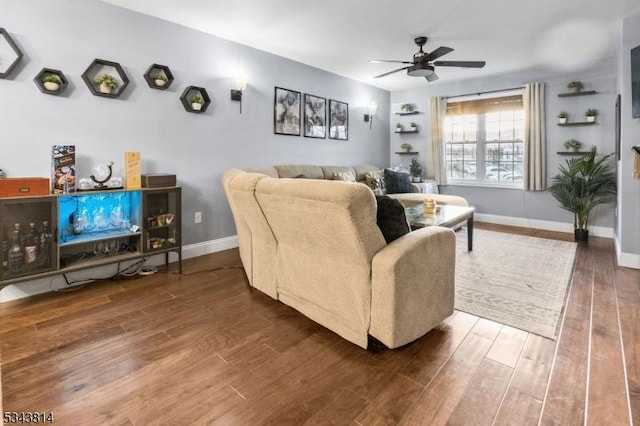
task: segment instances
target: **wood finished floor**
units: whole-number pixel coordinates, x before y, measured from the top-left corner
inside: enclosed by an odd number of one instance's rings
[[[612,240],[593,238],[586,244],[580,244],[562,332],[559,343],[459,311],[423,338],[399,350],[370,353],[347,342],[288,307],[248,288],[241,269],[206,270],[239,264],[237,249],[185,261],[185,276],[169,272],[128,280],[99,283],[78,291],[42,295],[0,305],[1,391],[4,411],[52,411],[59,425],[246,424],[313,424],[498,425],[560,424],[624,425],[640,421],[640,271],[616,267]],[[480,224],[476,227],[569,240],[570,235]]]

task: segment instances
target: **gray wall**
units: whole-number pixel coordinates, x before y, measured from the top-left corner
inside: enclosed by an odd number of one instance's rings
[[[397,121],[407,120],[391,114],[390,146],[391,164],[399,163],[398,156],[392,153],[399,150],[400,143],[409,142],[420,154],[421,162],[426,163],[425,153],[431,152],[427,142],[429,109],[427,100],[432,96],[450,96],[521,87],[530,82],[546,82],[547,174],[549,179],[557,173],[557,166],[569,158],[557,155],[557,151],[564,151],[563,142],[571,138],[579,139],[587,148],[596,144],[600,153],[614,152],[614,108],[616,92],[616,76],[612,70],[611,61],[595,65],[585,71],[560,74],[541,69],[524,72],[516,72],[495,77],[429,85],[425,83],[425,89],[391,93],[391,103],[412,102],[425,114],[412,116],[411,120],[417,122],[421,132],[416,135],[399,135],[392,132]],[[442,193],[463,196],[481,213],[536,220],[573,223],[572,214],[559,208],[556,200],[547,191],[539,192],[477,186],[446,185],[442,187]],[[584,112],[587,108],[596,108],[599,112],[596,125],[580,127],[558,127],[556,116],[562,109],[570,113],[570,121],[585,121]],[[598,208],[590,220],[590,225],[612,228],[614,219],[614,206],[610,205]],[[597,90],[597,95],[571,98],[559,98],[556,94],[567,92],[566,83],[580,79],[585,85],[585,90]],[[431,175],[431,170],[425,170],[427,175]]]
[[[228,168],[294,163],[333,164],[341,165],[368,164],[383,166],[388,163],[388,118],[389,92],[295,62],[177,25],[96,1],[53,0],[45,2],[30,0],[1,0],[0,27],[7,29],[26,55],[22,64],[8,80],[0,80],[0,105],[2,153],[0,165],[11,176],[50,176],[50,147],[54,144],[75,144],[78,152],[78,176],[88,176],[94,163],[114,160],[121,176],[124,151],[141,151],[143,173],[163,172],[176,174],[183,189],[184,243],[189,244],[211,240],[235,234],[234,224],[219,181],[221,173]],[[273,135],[273,107],[274,85],[348,103],[350,115],[349,141]],[[115,61],[122,64],[132,83],[118,100],[91,95],[80,76],[95,57]],[[71,83],[63,97],[41,94],[32,79],[44,67],[62,70]],[[186,113],[178,98],[187,85],[204,86],[214,101],[204,115]],[[169,66],[176,78],[168,91],[151,90],[141,76],[153,62]],[[239,115],[239,104],[229,99],[236,69],[243,69],[250,79],[243,100],[243,113]],[[363,120],[365,109],[371,101],[377,102],[380,106],[372,131]],[[194,211],[203,211],[203,224],[194,225]]]
[[[276,164],[376,165],[382,167],[389,162],[389,92],[305,65],[161,20],[94,0],[0,0],[0,27],[6,28],[26,56],[8,79],[0,79],[0,166],[10,177],[29,176],[50,176],[50,151],[53,144],[74,144],[77,150],[77,176],[86,178],[96,163],[115,161],[114,175],[123,175],[124,151],[141,151],[143,173],[175,173],[183,190],[183,241],[185,245],[200,243],[235,235],[235,226],[219,180],[223,171],[232,167],[258,167]],[[273,107],[274,85],[349,103],[349,141],[274,135],[273,130]],[[119,99],[92,96],[80,76],[95,58],[120,62],[131,82]],[[41,94],[32,79],[44,67],[62,70],[71,83],[62,96]],[[188,85],[205,86],[213,102],[205,114],[186,113],[178,98]],[[153,63],[169,66],[176,78],[167,91],[150,89],[143,78],[144,71]],[[0,294],[0,301],[48,290],[50,279],[6,287]],[[239,114],[239,104],[229,99],[237,69],[248,74],[248,85],[243,98],[243,113]],[[372,100],[380,106],[372,130],[363,120],[363,115]],[[196,211],[203,212],[203,223],[195,225],[193,218]]]

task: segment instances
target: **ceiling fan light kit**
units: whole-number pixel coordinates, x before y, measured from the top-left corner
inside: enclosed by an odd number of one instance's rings
[[[435,60],[455,50],[448,47],[442,46],[429,53],[423,52],[423,47],[427,41],[427,37],[422,36],[415,38],[414,42],[419,46],[419,51],[413,55],[413,61],[381,60],[371,60],[368,62],[391,62],[405,64],[408,65],[373,77],[380,78],[403,70],[407,70],[407,75],[414,77],[423,77],[429,82],[437,80],[439,78],[435,72],[435,67],[442,66],[469,68],[481,68],[485,66],[485,61],[435,61]]]

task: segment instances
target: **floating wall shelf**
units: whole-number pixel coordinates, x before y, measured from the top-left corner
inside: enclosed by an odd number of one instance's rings
[[[418,133],[418,132],[417,128],[416,130],[405,130],[393,132],[396,133],[402,134],[411,133]]]
[[[211,102],[211,100],[205,88],[201,87],[193,86],[188,86],[184,91],[180,97],[180,100],[184,107],[187,112],[198,113],[204,113]],[[191,99],[196,95],[199,95],[203,100],[202,106],[199,110],[192,107]]]
[[[403,151],[399,152],[395,152],[395,154],[402,155],[418,155],[419,153],[420,152],[408,151]]]
[[[594,121],[590,122],[586,121],[582,122],[573,122],[561,123],[557,123],[558,126],[576,126],[593,125],[597,123]]]
[[[558,97],[569,97],[580,96],[593,95],[597,93],[595,90],[591,90],[593,91],[584,91],[576,92],[560,93],[559,92]]]
[[[23,54],[8,33],[4,28],[0,28],[0,52],[7,49],[1,49],[2,44],[4,44],[15,53],[16,57],[12,59],[4,58],[0,63],[1,64],[9,63],[10,64],[3,69],[0,69],[0,78],[5,78],[9,76],[9,75],[22,58]],[[3,56],[1,53],[0,57]]]
[[[400,115],[413,115],[421,113],[419,112],[421,111],[413,110],[415,111],[401,112],[396,112],[393,114]]]
[[[161,90],[165,90],[169,88],[171,84],[174,80],[174,77],[168,66],[161,65],[157,64],[152,64],[143,75],[145,80],[148,84],[150,88]],[[160,75],[158,74],[166,76],[167,81],[161,80],[164,84],[163,85],[159,85],[155,83],[154,76]]]
[[[116,98],[120,96],[130,82],[125,72],[119,63],[101,59],[94,59],[94,60],[85,71],[82,75],[83,80],[93,95],[103,97]],[[105,72],[103,68],[110,68],[117,73],[121,81],[115,92],[109,93],[104,93],[100,91],[99,86],[93,82],[95,77],[101,72]],[[108,73],[114,75],[111,71]]]
[[[559,155],[582,155],[587,153],[588,152],[580,151],[560,151],[556,153]]]
[[[68,82],[62,71],[48,68],[44,68],[35,76],[34,81],[38,87],[41,92],[46,94],[57,95],[64,91],[68,84]],[[48,84],[43,82],[42,79],[47,75],[52,75],[57,76],[60,81],[56,90]]]

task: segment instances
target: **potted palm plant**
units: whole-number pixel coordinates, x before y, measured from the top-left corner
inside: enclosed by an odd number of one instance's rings
[[[590,214],[596,206],[614,201],[617,190],[614,171],[608,161],[615,154],[609,154],[596,161],[597,150],[595,146],[581,157],[566,160],[566,165],[560,165],[558,174],[552,178],[552,184],[548,190],[560,204],[561,208],[572,212],[574,216],[574,235],[576,241],[588,241],[588,222]]]
[[[107,73],[99,73],[94,79],[94,83],[98,85],[101,93],[109,94],[118,87],[118,83],[116,79],[111,75]]]
[[[409,171],[413,182],[420,182],[422,171],[422,167],[418,160],[414,157],[411,161]]]

